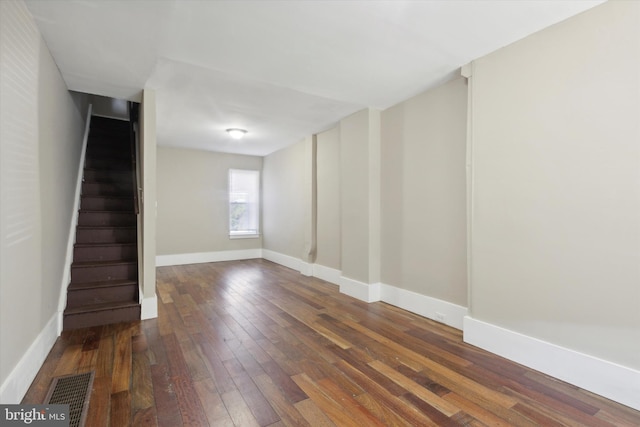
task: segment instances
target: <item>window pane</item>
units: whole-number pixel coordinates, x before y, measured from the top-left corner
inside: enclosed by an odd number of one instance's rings
[[[230,235],[257,235],[259,231],[259,171],[230,169],[229,174],[229,225]]]

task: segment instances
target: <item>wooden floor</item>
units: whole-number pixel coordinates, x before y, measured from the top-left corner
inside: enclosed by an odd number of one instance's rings
[[[86,426],[125,426],[130,425],[187,426],[440,426],[459,425],[482,426],[640,426],[640,413],[463,343],[458,331],[383,303],[367,304],[338,293],[337,287],[263,260],[255,260],[158,268],[159,319],[66,332],[55,345],[22,403],[42,403],[53,376],[96,370]]]

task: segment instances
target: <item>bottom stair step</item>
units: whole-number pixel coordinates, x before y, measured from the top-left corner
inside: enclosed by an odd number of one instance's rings
[[[140,304],[136,302],[122,302],[120,303],[111,303],[88,305],[72,309],[65,309],[63,320],[63,329],[68,330],[110,324],[140,320],[141,310]]]
[[[67,297],[67,310],[71,310],[78,309],[83,306],[110,303],[136,301],[138,300],[138,282],[135,280],[112,280],[106,281],[80,283],[71,283],[68,288]]]

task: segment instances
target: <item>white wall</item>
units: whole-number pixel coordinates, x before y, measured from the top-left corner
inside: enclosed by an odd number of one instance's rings
[[[262,157],[240,155],[164,147],[159,147],[157,160],[157,189],[158,205],[157,228],[157,253],[161,256],[182,254],[208,253],[254,249],[260,249],[262,244],[261,238],[251,239],[230,239],[228,225],[228,169],[239,169],[262,170]]]
[[[317,135],[317,247],[316,264],[337,270],[341,270],[341,247],[340,190],[341,186],[340,173],[340,131],[338,126]]]
[[[2,94],[0,101],[0,192],[1,198],[0,223],[0,402],[7,403],[19,402],[47,354],[57,335],[57,306],[62,286],[68,235],[71,224],[76,181],[84,129],[85,100],[79,95],[71,96],[24,3],[20,1],[1,1],[0,6],[0,90]]]
[[[263,162],[262,199],[263,249],[297,259],[302,259],[305,247],[305,213],[309,207],[304,206],[308,199],[307,188],[305,187],[307,158],[308,152],[305,146],[305,140],[301,142],[266,156]]]
[[[465,339],[486,346],[500,345],[495,337],[488,339],[491,332],[504,336],[503,349],[522,363],[551,366],[538,367],[586,388],[584,382],[600,382],[594,390],[629,404],[640,402],[640,2],[609,2],[522,40],[472,63],[472,127],[471,308],[473,332],[465,330]],[[554,355],[560,347],[568,357],[565,361]]]
[[[382,249],[381,274],[383,283],[463,306],[467,305],[466,248],[466,128],[467,88],[465,79],[459,78],[387,109],[382,114]]]

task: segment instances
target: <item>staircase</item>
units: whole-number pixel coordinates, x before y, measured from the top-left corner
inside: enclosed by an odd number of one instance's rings
[[[140,320],[140,310],[138,285],[137,237],[132,158],[132,147],[129,122],[92,116],[84,169],[80,206],[71,274],[71,280],[67,293],[67,303],[63,317],[63,330],[136,320]]]

